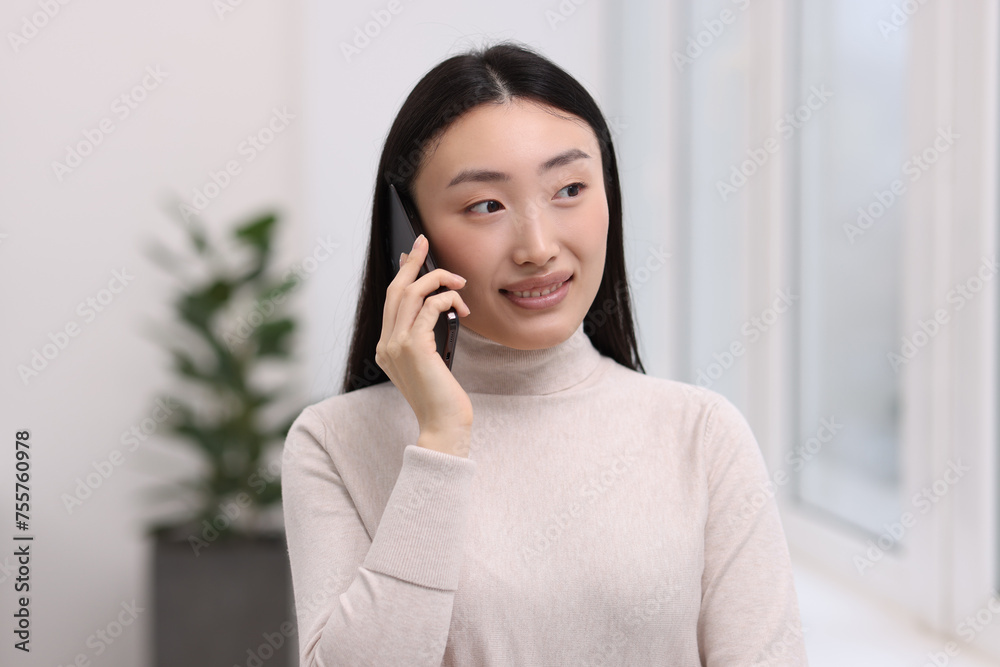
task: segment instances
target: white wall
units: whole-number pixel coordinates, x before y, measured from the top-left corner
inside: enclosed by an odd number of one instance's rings
[[[163,206],[169,196],[188,198],[229,160],[240,160],[243,170],[205,209],[206,222],[218,233],[266,207],[276,207],[287,217],[278,260],[288,264],[311,250],[301,211],[301,19],[298,2],[246,3],[220,18],[210,1],[49,3],[59,11],[15,51],[8,34],[21,32],[23,18],[41,12],[38,1],[15,0],[0,7],[0,184],[0,277],[3,303],[0,438],[0,606],[4,639],[0,644],[0,665],[65,665],[82,653],[96,665],[126,667],[150,664],[147,653],[151,635],[150,551],[142,533],[150,512],[140,493],[152,483],[191,468],[186,445],[147,443],[129,454],[118,440],[123,432],[153,415],[156,392],[172,389],[166,355],[143,331],[173,320],[167,301],[174,293],[174,280],[146,257],[143,248],[154,238],[186,251],[185,238]],[[31,532],[36,536],[31,564],[32,643],[30,655],[12,649],[13,580],[12,513],[15,431],[27,428],[32,432]],[[60,499],[116,449],[124,451],[124,462],[70,515]],[[115,128],[79,166],[60,181],[51,165],[106,117]],[[69,323],[77,323],[79,331],[38,376],[24,384],[15,370]],[[238,153],[239,143],[265,126],[275,106],[297,116],[252,163]],[[102,655],[86,639],[118,616],[122,602],[133,602],[146,609]],[[92,322],[76,310],[78,303],[105,290],[117,269],[135,277]],[[148,66],[167,75],[125,119],[116,113],[115,100],[141,82]]]

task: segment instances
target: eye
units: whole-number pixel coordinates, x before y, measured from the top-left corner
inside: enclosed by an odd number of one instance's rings
[[[575,189],[575,194],[571,194],[569,198],[575,198],[579,196],[580,192],[588,186],[585,183],[577,182],[564,187],[558,192],[561,192],[572,189]]]
[[[487,200],[475,204],[466,209],[467,212],[471,212],[488,213],[496,212],[501,206],[499,202],[495,200]],[[482,211],[484,210],[476,211],[475,209],[486,204],[488,210]],[[491,208],[487,205],[494,204],[497,206],[495,208]]]

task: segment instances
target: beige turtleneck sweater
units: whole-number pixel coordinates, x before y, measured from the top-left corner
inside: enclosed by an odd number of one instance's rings
[[[774,501],[770,498],[756,511],[768,475],[755,438],[741,413],[720,394],[688,384],[647,376],[619,365],[593,348],[581,325],[569,339],[549,349],[525,351],[506,347],[463,327],[458,338],[453,374],[472,399],[474,418],[468,459],[416,446],[419,426],[410,406],[391,382],[331,397],[305,408],[289,431],[283,455],[283,507],[298,623],[301,667],[382,666],[457,666],[550,667],[555,665],[798,666],[807,664],[788,550]]]

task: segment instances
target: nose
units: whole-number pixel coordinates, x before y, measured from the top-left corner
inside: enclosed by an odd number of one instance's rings
[[[513,259],[519,265],[531,263],[539,266],[543,266],[559,254],[559,244],[551,215],[547,215],[544,208],[533,203],[529,203],[521,214],[516,216],[514,227],[514,236]]]

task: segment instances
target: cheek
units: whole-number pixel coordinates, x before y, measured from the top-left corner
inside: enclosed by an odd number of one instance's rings
[[[463,255],[461,248],[452,235],[445,233],[438,232],[432,243],[431,249],[438,267],[464,276],[461,270],[463,263]]]
[[[473,239],[458,239],[453,236],[438,241],[438,245],[435,251],[435,258],[439,260],[440,267],[466,278],[470,287],[479,288],[483,283],[484,276],[486,272],[483,267],[490,266],[490,258],[484,254],[479,244]]]
[[[581,251],[585,256],[585,260],[595,264],[603,265],[606,253],[609,224],[609,219],[606,201],[601,198],[589,212],[585,219],[584,227],[581,231],[580,237],[588,242],[581,247]]]
[[[587,253],[583,260],[587,277],[587,283],[596,291],[603,279],[604,270],[606,262],[606,246],[603,244],[590,246],[581,252]]]

